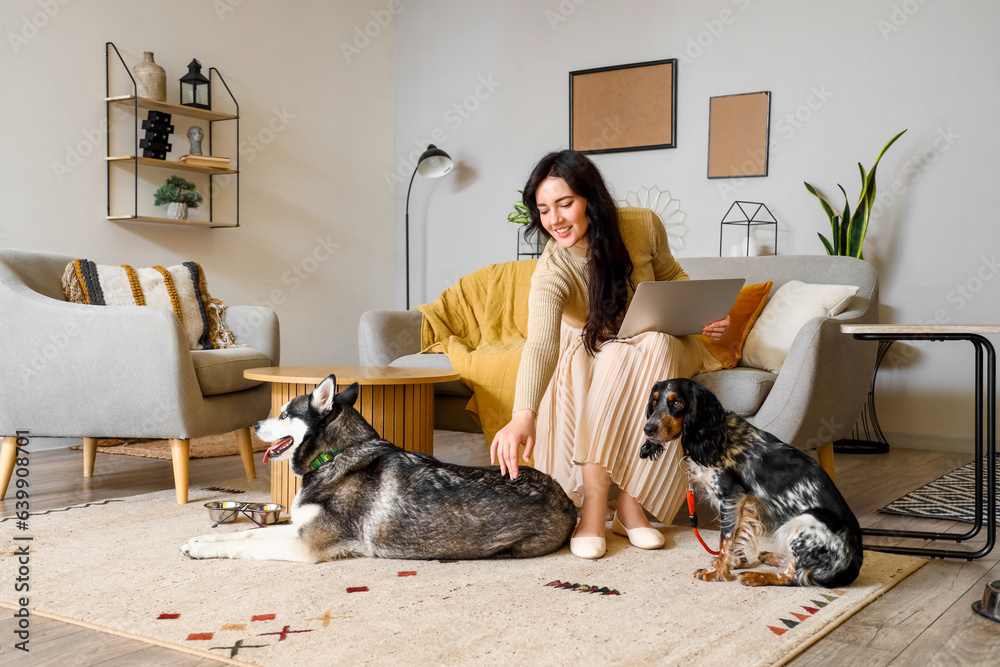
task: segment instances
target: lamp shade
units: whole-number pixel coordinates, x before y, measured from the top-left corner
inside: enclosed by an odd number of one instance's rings
[[[434,178],[442,176],[450,172],[454,166],[452,160],[448,154],[431,143],[427,150],[422,153],[418,161],[417,172],[426,177],[430,178]]]

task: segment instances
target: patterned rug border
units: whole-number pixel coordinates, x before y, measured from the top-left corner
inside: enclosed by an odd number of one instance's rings
[[[930,482],[898,498],[878,510],[879,513],[893,515],[956,521],[970,524],[974,524],[974,491],[975,461],[958,467]],[[984,492],[983,520],[985,525],[987,516],[986,497]],[[1000,479],[1000,456],[995,462],[997,479]],[[996,522],[1000,526],[1000,514]],[[998,500],[1000,500],[1000,490],[998,490]],[[988,473],[984,468],[984,475]]]
[[[103,633],[128,639],[198,657],[241,667],[260,667],[259,665],[238,660],[179,644],[167,642],[147,635],[138,634],[92,623],[85,620],[64,616],[51,612],[30,608],[30,613],[33,615]],[[0,599],[0,607],[14,611],[18,610],[19,606]]]

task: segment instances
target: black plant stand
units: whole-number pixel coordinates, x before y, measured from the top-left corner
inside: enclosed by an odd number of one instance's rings
[[[893,341],[889,340],[879,340],[876,361],[871,384],[865,405],[860,416],[860,431],[858,424],[854,427],[851,438],[838,440],[833,443],[834,452],[846,454],[883,454],[889,452],[889,445],[880,427],[875,408],[874,393],[878,369],[885,355],[891,346]]]

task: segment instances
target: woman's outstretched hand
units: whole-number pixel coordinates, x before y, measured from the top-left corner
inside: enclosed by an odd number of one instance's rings
[[[713,340],[721,340],[728,329],[730,325],[730,319],[728,315],[725,318],[709,324],[704,327],[702,333],[709,338]]]
[[[512,416],[511,421],[496,434],[490,448],[490,460],[491,464],[498,462],[502,476],[509,472],[511,479],[516,478],[518,474],[518,456],[520,448],[524,446],[523,459],[525,463],[529,463],[535,440],[535,413],[529,409],[516,411]]]

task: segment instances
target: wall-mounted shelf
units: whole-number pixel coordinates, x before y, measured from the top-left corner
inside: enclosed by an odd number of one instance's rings
[[[237,174],[238,171],[231,169],[223,169],[191,165],[175,161],[157,159],[132,156],[111,156],[104,159],[113,162],[117,161],[136,162],[142,166],[146,166],[217,175],[226,174]]]
[[[128,104],[130,106],[184,116],[201,120],[217,121],[238,119],[237,115],[206,110],[188,106],[154,100],[133,95],[106,97],[105,102]]]
[[[209,77],[214,76],[221,84],[236,110],[232,113],[197,108],[138,96],[136,81],[117,48],[112,42],[106,42],[106,88],[107,150],[105,159],[107,166],[107,221],[140,222],[200,227],[239,227],[239,105],[222,76],[214,67],[209,69]],[[235,138],[229,147],[233,156],[231,168],[209,167],[182,163],[174,160],[156,159],[142,156],[139,142],[142,120],[139,109],[162,112],[182,118],[209,121],[205,137],[209,155],[214,155],[212,148],[213,126],[217,123],[235,122]],[[207,192],[204,197],[209,213],[209,220],[183,220],[139,214],[139,171],[147,168],[203,174],[209,177]],[[133,169],[133,204],[130,213],[123,214],[112,212],[112,167]],[[132,155],[111,155],[112,135],[116,130],[111,111],[113,106],[132,111],[133,130]],[[216,176],[235,177],[235,220],[216,221],[214,217],[213,197],[216,191],[214,180]],[[132,84],[132,94],[111,95],[112,49]],[[219,86],[212,85],[213,106]],[[122,151],[120,144],[116,150]]]
[[[107,216],[106,219],[112,221],[119,221],[142,222],[194,226],[204,226],[216,228],[235,227],[239,225],[236,223],[224,223],[208,220],[180,220],[160,217],[146,216],[119,215],[117,216]]]

